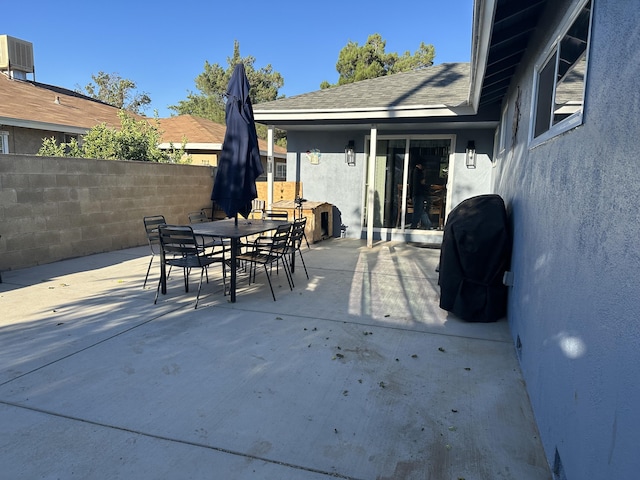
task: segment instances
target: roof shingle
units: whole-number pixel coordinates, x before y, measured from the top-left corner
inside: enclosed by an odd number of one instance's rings
[[[263,112],[279,110],[345,110],[435,105],[458,106],[467,102],[469,91],[470,63],[446,63],[417,70],[366,80],[255,105],[253,110]]]
[[[30,122],[89,129],[98,124],[105,123],[110,126],[119,128],[121,124],[118,114],[119,109],[78,93],[62,88],[26,80],[11,79],[0,73],[0,123],[10,123],[14,121]]]

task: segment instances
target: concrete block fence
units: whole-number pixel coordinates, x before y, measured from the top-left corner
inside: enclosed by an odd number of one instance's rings
[[[187,223],[187,213],[211,206],[210,198],[213,182],[213,168],[206,166],[181,165],[123,161],[48,157],[9,154],[0,156],[0,271],[22,268],[97,253],[144,245],[146,240],[142,219],[146,215],[163,214],[169,223]]]

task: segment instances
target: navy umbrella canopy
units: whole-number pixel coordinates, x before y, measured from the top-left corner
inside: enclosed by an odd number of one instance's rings
[[[237,218],[238,213],[247,218],[251,210],[252,199],[257,198],[255,179],[264,172],[261,162],[252,106],[249,96],[250,87],[243,64],[239,63],[235,67],[227,87],[226,120],[226,131],[211,198],[219,207],[223,209],[227,216]]]

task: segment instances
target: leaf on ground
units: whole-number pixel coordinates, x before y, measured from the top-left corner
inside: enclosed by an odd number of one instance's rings
[[[412,353],[411,358],[418,358],[418,355],[417,354],[413,354]]]
[[[441,352],[445,352],[445,349],[443,347],[439,347],[438,350]]]

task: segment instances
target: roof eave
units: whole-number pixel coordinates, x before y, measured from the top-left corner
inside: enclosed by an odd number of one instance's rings
[[[184,148],[187,150],[222,150],[222,143],[215,143],[189,142],[184,144]],[[178,148],[182,148],[183,146],[181,142],[163,142],[158,144],[158,148],[163,149]]]
[[[334,121],[338,120],[351,121],[355,120],[368,121],[395,119],[401,118],[457,116],[474,114],[475,110],[468,105],[464,104],[458,106],[438,105],[421,105],[393,108],[384,107],[353,109],[308,109],[288,110],[284,109],[274,110],[254,110],[254,117],[256,122],[265,123],[272,121],[324,121],[329,120]]]
[[[65,132],[65,133],[82,135],[86,134],[90,128],[86,128],[68,125],[44,122],[6,117],[0,117],[0,125],[10,126],[24,128],[56,132]]]
[[[475,0],[474,7],[472,38],[471,65],[471,72],[469,96],[469,103],[476,114],[479,107],[480,99],[483,83],[484,76],[486,71],[492,30],[493,21],[497,4],[497,0]]]

